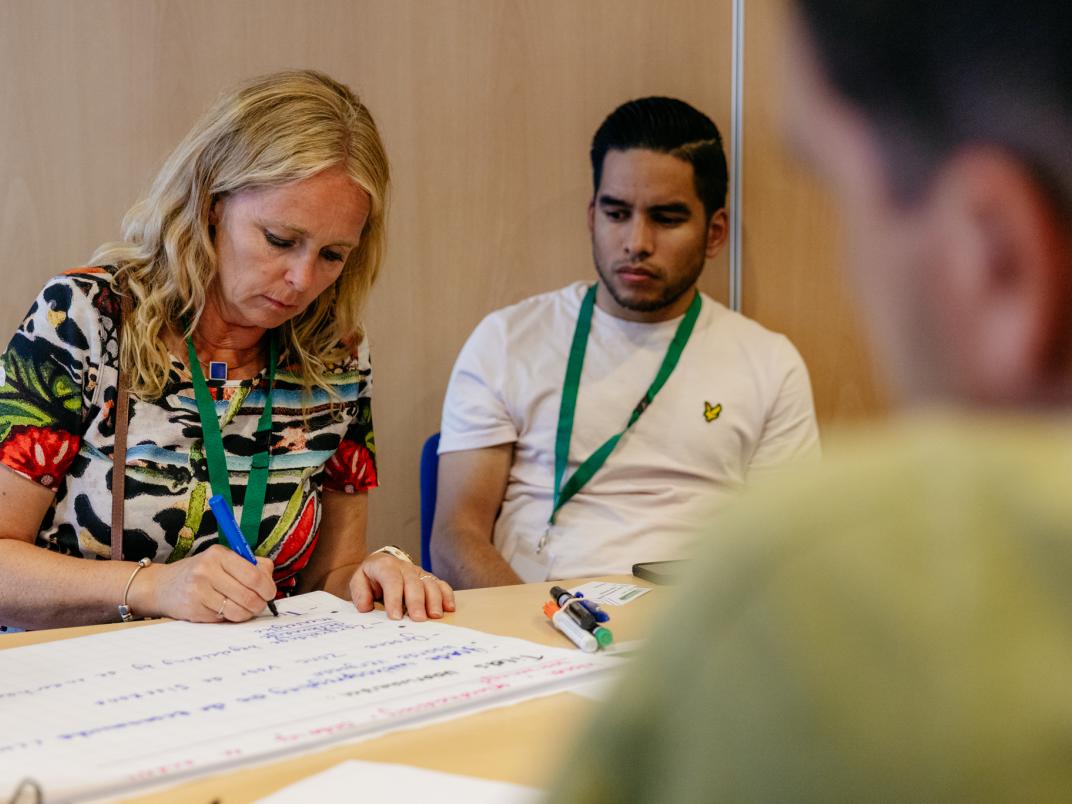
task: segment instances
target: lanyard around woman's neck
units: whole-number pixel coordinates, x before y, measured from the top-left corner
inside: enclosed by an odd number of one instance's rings
[[[269,337],[269,354],[267,388],[264,407],[256,429],[255,440],[262,449],[252,456],[243,507],[240,528],[244,537],[251,547],[255,547],[258,541],[267,484],[270,459],[269,451],[272,422],[272,396],[278,352],[277,334],[273,330]],[[230,481],[222,435],[214,402],[210,393],[191,338],[186,336],[191,374],[201,426],[211,485],[213,493],[222,495],[233,510]]]
[[[583,299],[570,351],[564,383],[556,436],[553,508],[549,520],[550,525],[554,524],[559,509],[586,484],[604,463],[623,435],[629,430],[655,398],[673,371],[691,335],[702,305],[701,295],[697,292],[687,311],[679,324],[654,380],[633,410],[624,429],[607,440],[580,465],[563,486],[562,481],[567,464],[580,379],[590,330],[598,284],[593,284]]]

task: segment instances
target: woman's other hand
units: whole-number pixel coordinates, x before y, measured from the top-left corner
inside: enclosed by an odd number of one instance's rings
[[[276,596],[276,587],[272,577],[273,563],[267,558],[258,558],[255,566],[234,552],[220,545],[213,545],[204,551],[171,564],[152,564],[134,578],[129,595],[132,609],[139,614],[153,614],[194,622],[246,621],[263,611],[267,602]]]
[[[423,621],[429,618],[438,619],[446,612],[455,611],[454,591],[448,583],[425,571],[419,566],[382,552],[375,552],[368,556],[353,574],[350,583],[350,595],[359,612],[372,611],[375,600],[382,599],[386,611],[390,619],[400,619],[405,612],[415,621]]]

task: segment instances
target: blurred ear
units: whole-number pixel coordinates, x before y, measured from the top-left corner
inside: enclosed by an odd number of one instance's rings
[[[589,202],[587,209],[587,223],[590,234],[594,233],[595,197],[593,197]]]
[[[706,247],[705,252],[708,259],[715,257],[719,252],[725,243],[728,235],[728,216],[726,210],[722,208],[715,212],[708,221]]]
[[[1050,389],[1067,356],[1068,329],[1072,316],[1069,272],[1072,264],[1068,237],[1057,205],[1033,172],[1021,161],[1005,151],[990,147],[975,147],[954,156],[936,176],[926,206],[935,303],[945,324],[941,329],[950,341],[942,346],[953,351],[962,392],[981,401],[1007,401],[1036,396]]]

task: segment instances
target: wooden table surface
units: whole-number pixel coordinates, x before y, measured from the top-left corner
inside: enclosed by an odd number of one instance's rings
[[[299,755],[260,766],[250,766],[206,776],[155,793],[126,800],[144,802],[217,802],[227,804],[252,801],[347,759],[401,763],[431,769],[539,787],[548,786],[566,748],[562,736],[574,734],[592,714],[596,702],[568,693],[557,694],[422,727],[400,731],[356,743]],[[550,625],[542,611],[551,583],[533,584],[458,591],[458,611],[446,616],[443,622],[558,647],[573,647],[571,643]],[[616,642],[629,642],[643,638],[666,593],[658,589],[623,606],[609,608]],[[76,637],[119,628],[152,627],[152,622],[88,626],[0,636],[0,649]],[[631,576],[606,576],[602,580],[651,586]],[[556,582],[561,586],[576,587],[581,581]]]

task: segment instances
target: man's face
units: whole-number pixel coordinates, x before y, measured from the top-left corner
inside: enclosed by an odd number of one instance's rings
[[[943,321],[944,296],[930,269],[938,255],[934,237],[935,215],[926,197],[911,203],[897,202],[890,191],[888,176],[874,133],[861,115],[847,105],[826,82],[802,25],[798,20],[793,33],[786,76],[789,131],[793,144],[834,194],[844,231],[845,260],[861,314],[893,390],[906,402],[946,397],[956,382],[955,367]]]
[[[692,164],[676,157],[645,149],[631,149],[623,151],[610,150],[605,156],[600,184],[587,212],[594,258],[600,281],[596,299],[600,308],[618,317],[638,321],[661,321],[683,314],[691,302],[695,286],[707,258],[716,255],[727,234],[726,213],[721,209],[708,221],[696,191]]]

